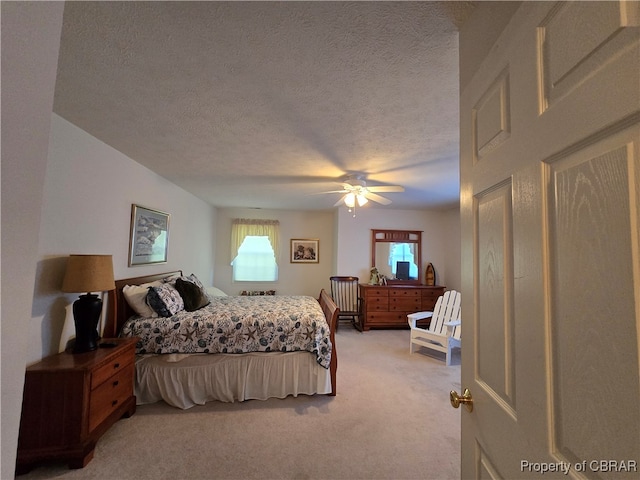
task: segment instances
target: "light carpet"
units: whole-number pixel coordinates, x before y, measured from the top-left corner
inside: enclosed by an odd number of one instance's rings
[[[341,324],[336,337],[338,356],[337,396],[304,396],[237,403],[214,402],[182,411],[162,403],[138,406],[135,416],[118,422],[98,441],[94,458],[83,470],[69,470],[65,464],[48,464],[16,478],[20,480],[50,479],[169,480],[224,479],[262,480],[277,479],[384,479],[460,479],[460,412],[449,405],[449,390],[460,390],[460,354],[455,350],[451,367],[445,367],[443,354],[422,349],[409,354],[409,330],[376,330],[360,333],[348,325]]]

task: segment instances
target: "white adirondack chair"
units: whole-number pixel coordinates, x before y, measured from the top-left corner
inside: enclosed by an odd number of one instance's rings
[[[408,322],[411,329],[410,346],[410,353],[413,353],[413,346],[417,345],[445,353],[447,366],[451,365],[451,352],[454,347],[461,348],[461,326],[460,305],[461,301],[460,293],[454,290],[449,290],[439,297],[433,311],[412,313],[408,315]],[[428,328],[417,327],[417,321],[431,317],[431,322]]]

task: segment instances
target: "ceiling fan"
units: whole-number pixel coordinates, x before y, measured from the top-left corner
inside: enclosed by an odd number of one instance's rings
[[[361,207],[366,204],[369,200],[384,205],[390,205],[392,201],[376,193],[404,192],[404,188],[400,186],[371,186],[367,187],[366,182],[362,175],[349,175],[342,183],[343,189],[324,193],[341,193],[345,194],[333,205],[337,206],[343,203],[349,208],[353,208],[357,205]]]

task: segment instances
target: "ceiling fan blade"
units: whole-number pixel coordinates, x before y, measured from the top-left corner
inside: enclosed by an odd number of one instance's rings
[[[343,195],[334,205],[334,207],[336,207],[344,203],[344,202],[346,195]]]
[[[368,185],[367,190],[371,192],[404,192],[404,188],[400,186],[369,186]]]
[[[311,195],[327,194],[336,193],[348,193],[348,191],[346,190],[333,190],[331,191],[327,191],[311,193]]]
[[[364,196],[368,199],[381,204],[384,205],[388,205],[392,203],[392,201],[386,198],[376,194],[369,191],[364,194]]]

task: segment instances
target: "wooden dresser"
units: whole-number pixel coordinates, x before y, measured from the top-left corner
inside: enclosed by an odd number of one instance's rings
[[[133,393],[135,351],[136,339],[103,339],[102,343],[115,345],[111,347],[103,347],[91,352],[76,354],[65,352],[45,358],[38,363],[27,368],[25,379],[22,411],[18,444],[16,473],[24,473],[41,461],[56,460],[68,462],[70,468],[82,468],[92,459],[96,443],[112,424],[124,416],[131,416],[136,411],[136,398]]]
[[[408,328],[407,314],[416,312],[433,310],[438,297],[444,293],[445,286],[405,285],[396,285],[380,286],[364,284],[360,284],[360,296],[362,300],[362,326],[365,331],[375,328]]]

